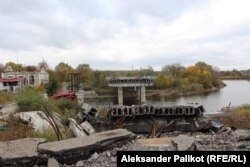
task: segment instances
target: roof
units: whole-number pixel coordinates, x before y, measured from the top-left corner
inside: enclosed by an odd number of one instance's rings
[[[18,78],[0,78],[0,82],[4,83],[13,82],[18,82],[22,79]]]
[[[70,97],[75,96],[77,95],[73,92],[59,92],[55,94],[51,97],[53,98],[66,97]]]

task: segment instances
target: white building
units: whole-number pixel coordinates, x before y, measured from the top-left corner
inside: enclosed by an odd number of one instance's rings
[[[21,89],[24,85],[24,80],[21,78],[0,78],[0,91],[15,92],[16,92]]]
[[[42,63],[36,67],[28,69],[27,67],[26,70],[20,71],[14,71],[11,66],[6,66],[3,71],[2,74],[2,78],[22,78],[20,79],[24,80],[24,85],[37,86],[48,82],[49,81],[49,77],[48,68],[47,64],[43,62],[44,63]]]

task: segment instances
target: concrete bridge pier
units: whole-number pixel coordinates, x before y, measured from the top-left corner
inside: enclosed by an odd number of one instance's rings
[[[140,93],[141,97],[141,102],[143,105],[146,101],[145,88],[145,86],[141,86],[141,95]]]
[[[123,88],[132,87],[134,87],[137,92],[137,97],[141,104],[144,104],[146,101],[146,96],[145,91],[146,87],[153,86],[153,79],[145,77],[118,77],[116,78],[110,78],[109,81],[108,85],[111,87],[117,87],[118,89],[118,105],[123,105]]]
[[[142,87],[136,87],[137,99],[141,104],[145,104],[146,102],[145,90],[145,86],[140,86]]]
[[[119,105],[123,105],[123,88],[122,87],[118,87],[118,103]]]

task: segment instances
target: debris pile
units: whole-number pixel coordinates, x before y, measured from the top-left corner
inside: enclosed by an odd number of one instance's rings
[[[184,132],[191,131],[197,131],[211,128],[211,123],[209,119],[202,114],[206,111],[205,110],[202,105],[200,106],[161,106],[143,105],[138,106],[112,106],[109,111],[109,119],[111,126],[116,128],[121,127],[125,128],[135,133],[149,133],[153,131],[154,135],[156,132],[163,133],[169,131],[180,131]]]

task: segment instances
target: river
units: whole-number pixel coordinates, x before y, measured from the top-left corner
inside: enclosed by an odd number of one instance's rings
[[[198,103],[203,105],[208,113],[212,113],[217,111],[221,109],[223,107],[228,106],[231,102],[231,106],[236,106],[244,104],[250,104],[250,81],[248,80],[225,80],[224,82],[227,86],[217,91],[213,92],[196,95],[185,96],[163,97],[147,97],[147,104],[157,105],[161,106],[170,105],[186,105],[192,103]],[[86,102],[96,107],[96,106],[101,105],[108,105],[117,104],[117,98],[108,98],[104,99],[94,99],[90,100],[90,99],[86,100]],[[124,104],[129,105],[134,104],[134,98],[124,97]]]

